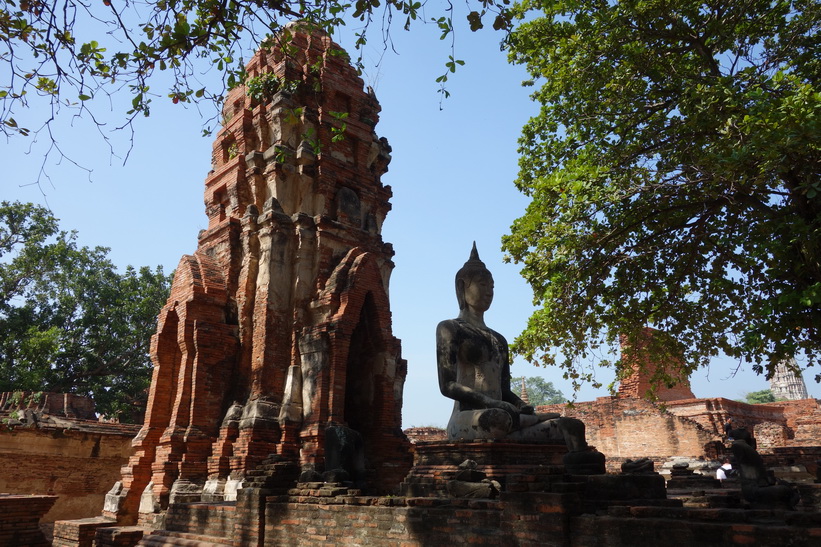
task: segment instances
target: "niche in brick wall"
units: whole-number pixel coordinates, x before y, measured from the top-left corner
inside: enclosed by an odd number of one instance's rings
[[[228,135],[223,140],[221,144],[221,159],[219,166],[223,165],[234,158],[239,155],[239,146],[234,136]]]
[[[336,208],[337,220],[356,227],[360,228],[362,224],[361,202],[359,197],[355,191],[346,187],[341,187],[337,193],[336,198]]]
[[[155,397],[162,399],[154,402],[161,415],[151,416],[152,420],[163,420],[163,414],[171,414],[177,384],[173,381],[177,378],[182,362],[182,354],[178,339],[179,333],[179,317],[175,310],[169,310],[158,334],[157,345],[157,361],[165,365],[160,371],[161,376],[157,380],[170,388],[162,391],[155,390]],[[156,425],[152,423],[148,425]]]
[[[344,419],[348,426],[361,434],[365,443],[366,459],[368,454],[369,440],[375,433],[375,420],[380,415],[381,403],[378,399],[379,391],[374,384],[380,372],[377,368],[384,351],[384,345],[380,333],[373,295],[368,291],[361,309],[358,322],[352,333],[347,357]]]
[[[226,211],[226,206],[228,201],[227,192],[224,186],[214,191],[213,196],[213,200],[208,212],[209,216],[213,219],[215,219],[219,222],[223,222],[227,218]]]

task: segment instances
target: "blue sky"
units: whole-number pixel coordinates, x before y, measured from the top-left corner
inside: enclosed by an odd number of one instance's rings
[[[438,41],[439,30],[430,25],[406,33],[397,28],[393,34],[397,53],[388,52],[378,68],[372,63],[381,53],[375,46],[365,55],[369,67],[362,79],[374,88],[383,109],[376,133],[387,138],[393,148],[393,160],[382,182],[393,187],[393,207],[383,227],[383,239],[394,244],[396,265],[390,287],[394,335],[400,338],[409,373],[405,387],[403,426],[446,424],[452,403],[439,394],[436,375],[434,334],[437,323],[459,313],[453,289],[453,275],[468,257],[473,240],[495,279],[495,299],[485,322],[511,340],[522,330],[531,311],[532,294],[514,264],[503,264],[500,240],[528,203],[513,185],[517,170],[516,142],[522,125],[537,109],[519,83],[527,77],[522,69],[508,65],[494,32],[457,30],[456,57],[467,62],[448,81],[451,97],[441,105],[435,81],[450,53],[448,42]],[[208,225],[203,206],[204,179],[209,169],[212,139],[199,136],[205,119],[213,115],[206,104],[202,113],[157,97],[150,118],[137,120],[133,148],[126,164],[113,156],[87,119],[61,118],[57,142],[79,163],[93,170],[90,175],[66,161],[46,165],[51,179],[35,184],[46,140],[34,144],[21,138],[0,145],[3,168],[0,199],[30,201],[50,206],[65,230],[78,230],[81,245],[111,247],[110,257],[119,267],[162,264],[168,273],[174,269],[182,255],[195,251],[198,231]],[[719,359],[706,371],[700,371],[691,378],[695,396],[742,398],[744,393],[768,388],[766,381],[744,366],[733,376],[737,363]],[[570,397],[573,390],[558,370],[537,368],[518,359],[511,370],[514,376],[544,376]],[[607,393],[587,387],[575,396],[586,401]],[[127,152],[127,135],[116,136],[115,152],[121,156]],[[352,42],[351,28],[336,38],[344,46]],[[603,369],[596,374],[605,385],[612,380],[612,372]],[[807,382],[811,395],[820,396],[818,384]]]

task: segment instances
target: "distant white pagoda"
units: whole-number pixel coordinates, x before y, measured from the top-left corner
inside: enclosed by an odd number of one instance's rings
[[[780,363],[776,366],[774,375],[770,380],[770,389],[773,395],[777,399],[796,400],[809,398],[805,383],[794,359],[790,359]]]

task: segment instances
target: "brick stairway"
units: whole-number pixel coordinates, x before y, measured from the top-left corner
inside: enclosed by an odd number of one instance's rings
[[[211,503],[207,502],[179,503],[170,505],[165,516],[165,529],[153,531],[144,535],[137,545],[144,547],[214,547],[259,541],[264,514],[264,499],[266,495],[284,494],[295,485],[300,469],[296,462],[282,461],[278,455],[271,455],[247,475],[240,497],[244,497],[253,492],[258,493],[258,501],[241,503],[233,502]]]

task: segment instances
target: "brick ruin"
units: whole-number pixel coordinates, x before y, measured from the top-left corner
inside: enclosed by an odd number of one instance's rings
[[[563,404],[540,406],[539,411],[556,412],[581,419],[586,424],[589,441],[607,455],[608,471],[616,472],[624,460],[648,457],[658,466],[677,458],[693,460],[718,460],[726,455],[724,425],[731,416],[737,425],[747,428],[758,441],[758,450],[771,466],[803,465],[811,476],[815,476],[821,451],[821,404],[813,397],[762,404],[749,404],[724,398],[698,398],[691,392],[688,378],[678,378],[678,383],[671,386],[663,385],[653,391],[651,387],[656,374],[675,370],[681,359],[672,354],[669,361],[655,362],[640,343],[638,350],[623,355],[628,361],[629,375],[621,380],[616,396],[598,398],[594,401],[576,402],[570,408]],[[645,341],[655,335],[653,329],[645,329]],[[622,338],[623,353],[626,344]]]
[[[39,522],[53,505],[57,498],[57,496],[0,494],[0,544],[9,546],[24,545],[28,547],[45,547],[50,545],[45,535],[39,527]]]
[[[289,40],[257,55],[248,66],[249,76],[271,84],[269,96],[250,98],[243,87],[232,91],[225,102],[225,125],[214,146],[213,169],[206,179],[205,203],[209,221],[195,253],[182,259],[151,345],[154,373],[145,423],[133,443],[133,454],[119,482],[109,491],[102,517],[55,523],[54,546],[208,545],[263,546],[339,544],[418,547],[451,543],[530,546],[654,546],[664,541],[684,546],[725,545],[814,545],[821,536],[821,513],[741,508],[739,493],[722,495],[696,509],[666,496],[664,479],[656,473],[580,476],[569,474],[561,463],[565,446],[485,441],[462,443],[435,440],[435,431],[412,447],[399,428],[406,365],[391,330],[387,290],[393,249],[379,237],[391,191],[379,182],[390,160],[388,143],[373,133],[380,107],[334,43],[318,32],[295,32],[290,26]],[[363,487],[309,473],[326,470],[333,453],[324,434],[329,427],[347,426],[361,435],[367,479]],[[465,475],[499,481],[498,496],[474,500],[448,494],[451,481],[466,482]],[[604,400],[586,419],[637,415],[634,409]],[[676,433],[701,425],[692,417],[682,420]],[[479,463],[475,470],[456,467],[466,456]],[[606,452],[604,434],[595,442]]]
[[[53,498],[42,516],[42,523],[51,523],[56,520],[87,517],[99,513],[105,498],[105,493],[120,476],[121,467],[127,462],[131,451],[131,440],[139,430],[140,425],[100,422],[97,417],[93,401],[89,398],[73,394],[38,392],[0,392],[0,493],[8,494],[49,496]],[[0,545],[7,545],[3,541],[4,535],[0,531]]]
[[[224,124],[213,146],[212,168],[205,181],[205,205],[209,227],[200,233],[196,252],[182,258],[150,348],[154,371],[144,425],[133,442],[134,451],[118,488],[110,493],[105,512],[123,522],[136,522],[138,513],[163,512],[172,501],[231,500],[247,474],[271,455],[298,462],[302,469],[324,470],[326,427],[338,423],[361,433],[370,487],[379,493],[400,482],[409,467],[408,442],[400,430],[403,385],[407,371],[398,340],[392,334],[388,289],[394,249],[381,238],[381,227],[390,208],[391,189],[379,181],[391,161],[389,143],[374,132],[381,107],[349,63],[345,54],[324,34],[287,31],[272,49],[259,52],[246,67],[249,78],[261,84],[263,95],[252,98],[243,86],[230,91],[224,103]]]
[[[31,414],[39,415],[58,416],[69,419],[89,420],[98,421],[94,403],[91,399],[79,395],[62,393],[17,391],[19,392],[0,392],[0,412],[10,413],[15,412],[22,419]]]

